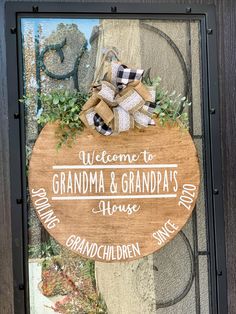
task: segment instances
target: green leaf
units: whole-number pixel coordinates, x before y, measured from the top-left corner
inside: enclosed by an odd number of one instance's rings
[[[167,109],[168,107],[168,103],[166,103],[162,105],[161,108],[163,109]]]
[[[69,105],[72,106],[75,104],[75,99],[70,99],[69,101]]]
[[[53,104],[56,105],[59,103],[59,98],[58,97],[54,97],[53,100]]]
[[[63,96],[60,97],[60,102],[63,103],[65,102],[66,98]]]

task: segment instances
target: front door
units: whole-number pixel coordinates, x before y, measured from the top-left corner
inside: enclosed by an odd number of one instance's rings
[[[225,279],[222,273],[224,269],[223,222],[222,218],[223,210],[221,197],[219,148],[217,143],[219,134],[217,104],[217,78],[215,70],[216,63],[214,50],[215,32],[211,9],[196,8],[194,13],[179,6],[137,6],[136,13],[132,15],[132,6],[104,6],[93,8],[88,5],[49,5],[45,3],[33,8],[33,15],[26,4],[21,8],[14,7],[17,14],[16,35],[13,28],[8,40],[8,50],[15,49],[15,53],[11,51],[9,59],[10,112],[14,112],[14,123],[19,119],[19,123],[10,129],[11,135],[11,152],[19,152],[14,155],[12,173],[22,183],[15,188],[16,181],[12,182],[13,191],[22,193],[23,205],[20,198],[16,208],[12,208],[12,220],[14,236],[13,247],[16,286],[15,299],[15,313],[23,313],[25,308],[30,314],[57,313],[165,314],[170,313],[226,313]],[[29,163],[34,145],[43,127],[42,113],[46,102],[51,102],[55,106],[72,99],[73,93],[88,94],[93,83],[104,76],[107,65],[115,58],[132,67],[146,70],[146,80],[155,81],[158,95],[166,104],[161,117],[163,125],[170,114],[169,107],[174,107],[179,115],[182,123],[188,128],[196,147],[200,164],[201,180],[199,196],[191,217],[177,236],[160,250],[143,258],[130,262],[103,263],[80,257],[61,245],[43,227],[30,200],[28,185]],[[19,95],[16,85],[11,85],[14,66],[18,64],[18,71],[12,83],[19,82]],[[58,140],[59,146],[66,145],[66,135]],[[10,11],[15,5],[8,5]],[[18,108],[17,99],[21,99]]]

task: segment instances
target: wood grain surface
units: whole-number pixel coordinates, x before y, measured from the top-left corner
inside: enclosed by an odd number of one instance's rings
[[[235,143],[236,133],[235,123],[236,119],[236,109],[235,104],[236,92],[235,88],[236,84],[235,68],[236,64],[236,29],[235,25],[236,19],[236,2],[233,0],[221,1],[223,0],[168,0],[164,3],[184,3],[188,8],[192,4],[214,4],[216,8],[217,33],[218,41],[218,48],[217,52],[219,65],[220,103],[221,125],[221,137],[219,140],[222,146],[224,202],[226,234],[228,285],[228,295],[229,313],[236,313],[236,302],[235,298],[236,290],[236,282],[235,278],[236,270],[236,228],[235,230],[236,220],[235,210],[236,204],[236,165],[235,161],[236,155],[236,147]],[[1,130],[0,153],[1,168],[0,175],[1,215],[1,223],[0,230],[1,234],[0,251],[1,260],[0,279],[1,285],[0,296],[0,314],[10,314],[14,313],[13,306],[13,273],[11,255],[11,223],[10,210],[11,206],[10,197],[9,158],[8,141],[9,141],[8,130],[8,103],[7,99],[5,38],[4,29],[6,18],[4,12],[5,0],[0,1],[0,67],[0,117],[1,121],[0,126]],[[125,2],[131,3],[135,1],[127,0]],[[152,1],[158,3],[163,3],[163,1]],[[142,3],[148,3],[148,1],[142,1]]]
[[[190,134],[186,131],[176,126],[171,126],[162,127],[157,125],[143,130],[136,129],[113,136],[107,137],[86,129],[78,137],[72,147],[63,146],[60,150],[56,150],[57,139],[56,134],[57,124],[47,124],[41,132],[34,147],[30,161],[29,178],[29,183],[32,202],[40,220],[51,235],[59,242],[83,256],[106,262],[137,259],[154,252],[170,241],[180,231],[187,221],[194,207],[198,194],[200,178],[199,164],[195,147]],[[126,254],[112,259],[106,256],[92,256],[66,244],[72,234],[90,243],[94,243],[99,246],[110,246],[115,249],[120,246],[138,243],[140,254],[127,256]],[[92,162],[92,156],[99,159]],[[88,153],[90,157],[90,164],[88,164]],[[57,222],[53,224],[53,217]],[[115,206],[112,212],[111,206]],[[53,215],[47,217],[53,211]]]

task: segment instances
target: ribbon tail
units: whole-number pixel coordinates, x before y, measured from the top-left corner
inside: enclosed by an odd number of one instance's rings
[[[101,134],[107,136],[111,135],[113,133],[112,128],[108,126],[108,125],[104,123],[103,119],[96,113],[94,116],[94,123],[96,131]]]
[[[147,125],[153,125],[151,126],[155,125],[155,121],[149,116],[146,114],[142,112],[138,111],[133,114],[135,122],[135,124],[138,128],[147,127],[149,126]]]

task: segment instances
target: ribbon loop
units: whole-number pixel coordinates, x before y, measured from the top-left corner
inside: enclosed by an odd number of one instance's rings
[[[121,132],[128,131],[129,129],[134,127],[134,120],[132,116],[126,111],[119,106],[113,109],[114,113],[114,118],[115,116],[114,123],[114,131],[117,135],[118,134]]]
[[[108,103],[109,105],[114,106],[116,105],[114,98],[115,99],[116,90],[114,86],[110,83],[105,81],[103,81],[101,86],[101,90],[97,93],[98,97],[102,99]]]
[[[113,112],[110,108],[109,105],[104,101],[102,99],[94,109],[95,112],[103,119],[106,124],[108,124],[113,120],[114,116]]]
[[[133,89],[134,90],[129,90],[127,93],[120,97],[116,98],[118,105],[122,107],[125,111],[132,113],[133,113],[139,110],[145,103],[144,99]]]

